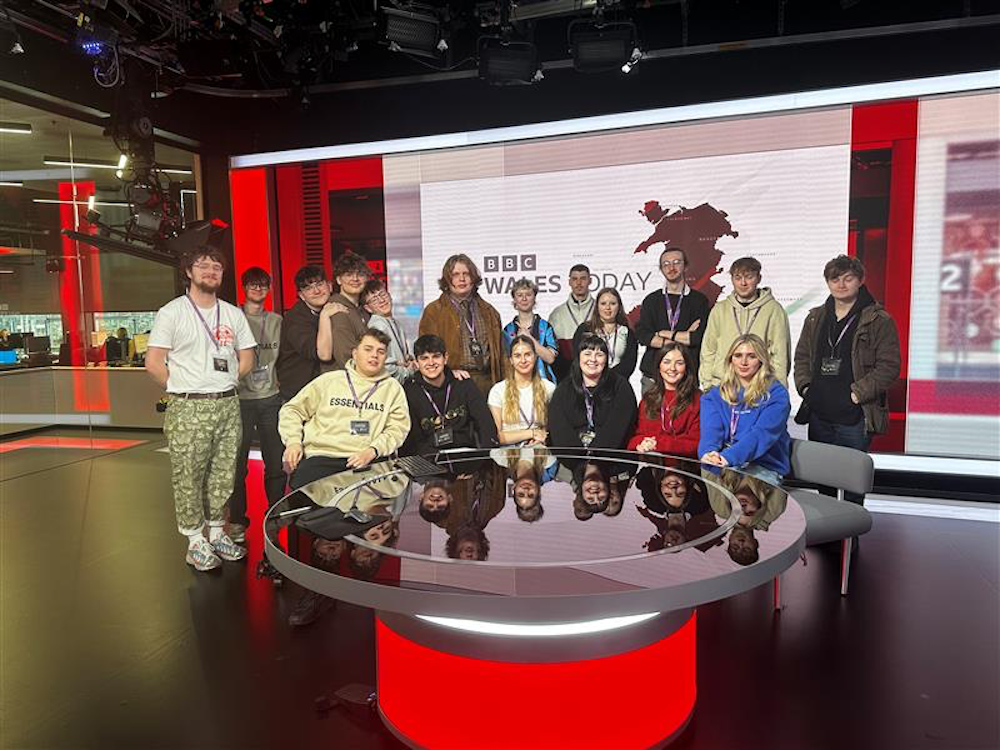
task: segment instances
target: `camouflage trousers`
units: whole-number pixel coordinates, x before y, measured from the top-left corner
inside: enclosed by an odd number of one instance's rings
[[[203,528],[207,519],[209,526],[224,526],[224,510],[233,487],[236,461],[242,435],[239,399],[235,396],[218,399],[187,399],[171,396],[164,421],[164,429],[171,461],[172,483],[178,529],[183,535],[193,535]]]

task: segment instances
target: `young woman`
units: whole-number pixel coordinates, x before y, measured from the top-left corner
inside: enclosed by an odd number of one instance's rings
[[[712,388],[701,400],[699,455],[702,463],[722,467],[733,467],[777,486],[790,470],[790,440],[787,431],[787,422],[790,410],[788,391],[773,375],[765,343],[756,334],[744,334],[737,338],[728,351],[725,370],[721,384]]]
[[[590,318],[579,326],[573,340],[574,351],[578,351],[581,338],[586,333],[596,334],[606,341],[608,352],[608,368],[626,380],[630,377],[636,367],[638,342],[635,334],[629,325],[623,309],[621,298],[617,290],[607,287],[598,292],[593,310]]]
[[[496,424],[500,445],[510,445],[544,444],[548,438],[547,425],[548,404],[556,388],[553,382],[541,376],[536,365],[536,342],[530,336],[519,334],[513,338],[510,350],[510,365],[508,377],[493,386],[489,393],[487,401]]]
[[[604,338],[592,333],[584,333],[580,339],[576,357],[571,368],[570,377],[558,385],[549,404],[548,421],[551,445],[558,447],[624,448],[635,424],[636,412],[636,400],[631,387],[625,379],[608,369],[608,346]]]
[[[541,377],[555,383],[555,377],[551,366],[558,356],[558,347],[553,328],[549,323],[534,312],[538,288],[534,282],[526,278],[522,278],[514,283],[511,289],[514,308],[517,314],[513,320],[503,328],[504,341],[509,355],[513,339],[519,336],[528,337],[532,342],[536,359],[536,366]]]
[[[652,388],[645,393],[640,406],[638,427],[627,445],[628,449],[643,453],[654,452],[686,457],[696,457],[700,434],[700,394],[694,361],[689,348],[680,343],[669,342],[657,353],[654,366],[659,375]]]

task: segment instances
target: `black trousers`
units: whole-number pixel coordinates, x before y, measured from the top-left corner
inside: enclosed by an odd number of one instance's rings
[[[285,495],[286,475],[282,467],[283,446],[278,431],[278,413],[284,401],[279,394],[268,398],[256,400],[240,400],[240,409],[243,431],[242,441],[237,458],[234,487],[228,502],[230,522],[249,526],[246,503],[246,479],[248,472],[248,459],[251,442],[255,436],[259,441],[264,465],[264,487],[269,509]]]
[[[858,423],[851,425],[845,425],[832,422],[823,419],[813,414],[810,419],[808,431],[808,440],[837,445],[867,452],[871,441],[871,436],[866,431],[864,416]],[[865,495],[845,491],[845,500],[858,504],[863,505]],[[820,491],[824,494],[836,497],[836,491],[831,488],[821,487]]]
[[[343,471],[347,469],[347,458],[337,458],[322,456],[305,457],[299,464],[289,480],[291,489],[297,489],[311,482]]]

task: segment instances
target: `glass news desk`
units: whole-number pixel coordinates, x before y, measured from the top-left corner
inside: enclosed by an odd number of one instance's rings
[[[443,453],[432,457],[442,474],[412,478],[390,461],[320,479],[285,497],[265,518],[265,544],[270,561],[287,577],[319,593],[376,610],[378,707],[384,723],[403,741],[415,747],[648,747],[674,738],[689,722],[696,698],[696,606],[737,594],[777,578],[804,550],[805,520],[801,509],[783,490],[733,470],[709,468],[691,460],[635,452],[511,448]]]

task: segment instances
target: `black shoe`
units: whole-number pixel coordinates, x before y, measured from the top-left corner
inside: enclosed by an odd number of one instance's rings
[[[288,620],[290,627],[301,627],[313,623],[334,605],[334,600],[312,591],[307,591],[300,598]]]
[[[282,574],[265,558],[260,560],[256,569],[256,579],[269,578],[275,586],[281,586],[284,581]]]

